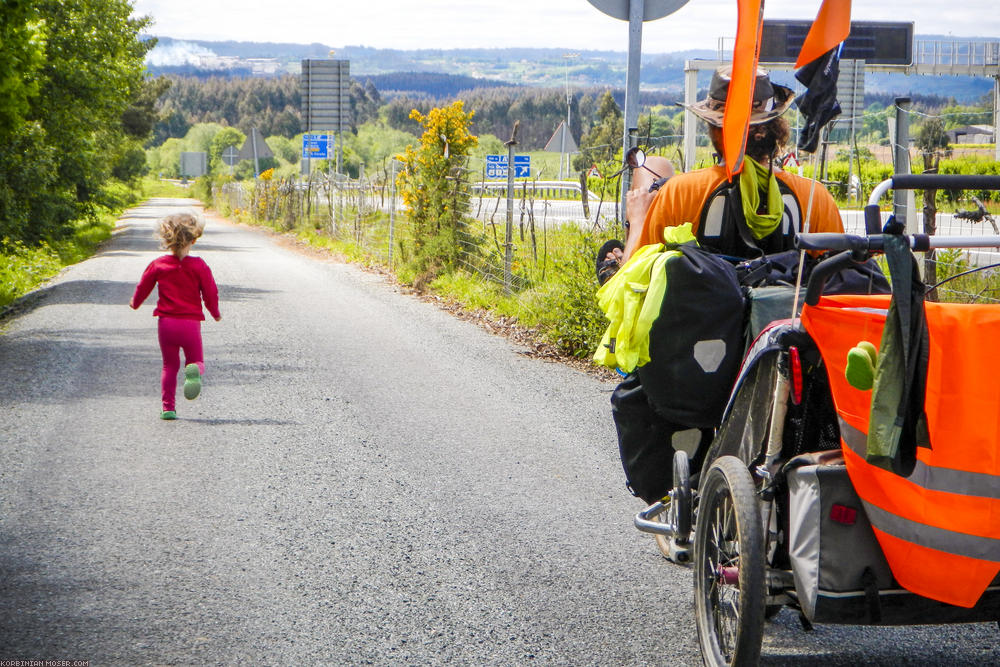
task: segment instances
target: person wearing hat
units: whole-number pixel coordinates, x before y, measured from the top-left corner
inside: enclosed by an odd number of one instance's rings
[[[791,134],[788,122],[782,116],[794,99],[793,90],[773,83],[766,71],[758,68],[742,172],[737,175],[742,211],[755,243],[766,252],[782,251],[787,242],[778,237],[790,238],[796,232],[802,231],[807,215],[811,232],[843,232],[842,221],[836,203],[825,187],[810,180],[781,170],[777,160]],[[700,243],[710,229],[699,229],[716,207],[710,205],[728,183],[724,166],[718,165],[672,176],[659,189],[650,191],[648,178],[637,178],[627,197],[627,215],[630,225],[623,253],[624,262],[638,247],[662,241],[664,228],[690,222]],[[722,155],[722,125],[732,66],[723,66],[714,72],[707,98],[686,107],[709,124],[709,135],[717,154]],[[673,172],[666,158],[648,157],[647,163],[654,171]]]

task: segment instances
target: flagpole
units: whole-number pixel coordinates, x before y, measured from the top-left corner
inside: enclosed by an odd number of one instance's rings
[[[799,298],[803,277],[806,251],[804,249],[800,251],[795,289],[792,305],[792,310],[791,317],[794,327],[797,323],[799,314]],[[812,157],[814,162],[811,182],[805,218],[802,224],[802,233],[809,233],[812,208],[817,179],[816,177],[815,152],[809,157]],[[804,171],[806,162],[804,160],[801,167]]]

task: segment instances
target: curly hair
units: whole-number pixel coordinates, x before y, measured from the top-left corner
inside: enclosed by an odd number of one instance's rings
[[[791,131],[788,121],[782,117],[777,117],[765,123],[749,126],[745,154],[760,162],[773,158],[775,154],[784,149],[791,136]],[[716,150],[722,154],[722,133],[721,128],[714,126],[709,126],[709,135]]]
[[[163,247],[175,253],[191,244],[202,235],[205,225],[205,220],[196,212],[190,210],[169,214],[160,220],[157,229],[157,234]]]

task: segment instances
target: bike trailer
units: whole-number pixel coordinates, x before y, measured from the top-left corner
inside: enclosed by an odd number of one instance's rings
[[[995,345],[1000,338],[1000,306],[940,303],[921,303],[927,331],[927,355],[920,413],[927,426],[920,443],[902,442],[900,465],[886,466],[881,454],[868,451],[878,443],[869,437],[872,421],[873,391],[853,387],[845,377],[848,352],[864,340],[881,349],[877,374],[886,355],[883,335],[890,303],[887,296],[870,296],[826,296],[803,309],[802,322],[822,353],[837,413],[846,469],[895,580],[905,589],[934,600],[961,607],[972,608],[1000,573],[1000,409],[1000,352]],[[904,425],[898,416],[894,425],[908,434]]]

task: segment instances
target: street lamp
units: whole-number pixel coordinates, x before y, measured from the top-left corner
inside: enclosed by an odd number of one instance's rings
[[[569,156],[566,152],[567,135],[570,131],[571,113],[571,98],[568,85],[568,74],[570,61],[580,56],[580,53],[567,53],[563,55],[565,62],[565,90],[567,110],[566,120],[561,137],[561,141],[559,177],[560,181],[564,178],[563,165],[563,157],[565,154],[566,162],[566,172],[568,176],[570,169],[570,160]]]

